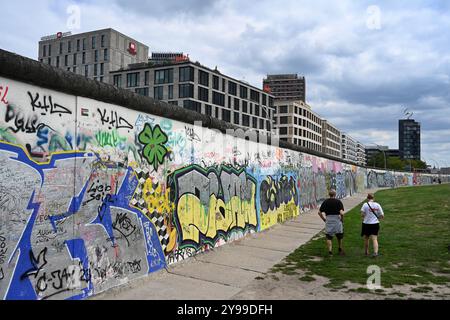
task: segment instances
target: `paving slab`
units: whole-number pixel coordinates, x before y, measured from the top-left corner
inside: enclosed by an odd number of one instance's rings
[[[225,265],[213,264],[197,260],[190,263],[186,263],[169,269],[170,273],[214,283],[241,288],[245,286],[257,277],[261,275],[261,272],[257,272],[240,268],[227,266]]]
[[[111,289],[89,299],[94,300],[226,300],[235,295],[242,289],[239,288],[220,284],[175,274],[169,274],[165,270],[134,281],[122,288],[119,287]]]

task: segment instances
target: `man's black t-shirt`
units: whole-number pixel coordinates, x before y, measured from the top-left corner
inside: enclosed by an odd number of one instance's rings
[[[320,212],[325,212],[327,216],[328,215],[339,215],[341,210],[345,210],[344,209],[343,203],[339,200],[334,198],[329,198],[331,199],[326,199],[322,204],[320,208]]]

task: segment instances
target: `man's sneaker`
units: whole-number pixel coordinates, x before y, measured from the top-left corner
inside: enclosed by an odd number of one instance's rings
[[[344,256],[345,256],[345,252],[340,248],[339,249],[339,255]]]
[[[329,256],[332,256],[333,255],[332,251],[329,251]]]
[[[374,253],[373,255],[372,253],[372,258],[376,258],[379,257],[380,254],[376,253]]]

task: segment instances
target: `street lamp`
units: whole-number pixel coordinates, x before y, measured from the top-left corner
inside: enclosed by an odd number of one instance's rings
[[[382,148],[383,147],[377,144],[374,145],[378,148],[379,151],[383,152],[384,158],[385,170],[387,170],[387,160],[385,150]]]

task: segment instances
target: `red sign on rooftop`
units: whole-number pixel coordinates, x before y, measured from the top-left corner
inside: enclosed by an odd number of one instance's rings
[[[129,44],[128,52],[132,55],[137,55],[137,48],[135,43],[131,42]]]

